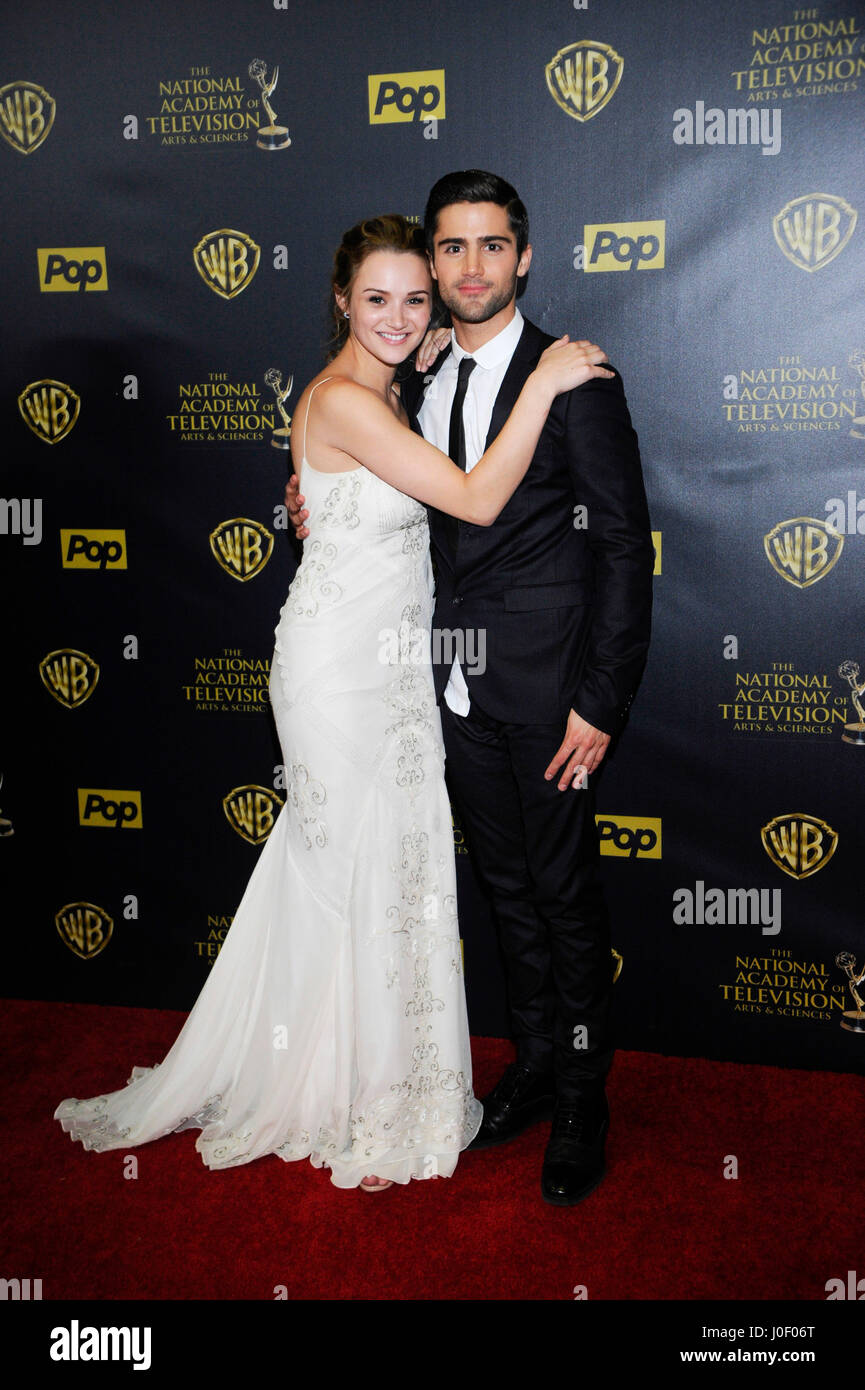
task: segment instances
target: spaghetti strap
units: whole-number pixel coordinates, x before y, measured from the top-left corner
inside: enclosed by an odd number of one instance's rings
[[[313,386],[310,392],[304,423],[302,455],[302,462],[306,462],[306,441],[307,435],[308,419],[311,407],[311,398],[318,386],[334,378],[324,378]]]

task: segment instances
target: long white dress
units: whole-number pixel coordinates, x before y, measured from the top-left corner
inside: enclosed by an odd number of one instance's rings
[[[397,1182],[450,1174],[480,1125],[482,1107],[474,1097],[456,906],[452,827],[443,775],[444,753],[429,661],[432,584],[425,508],[362,467],[338,474],[316,472],[304,458],[302,487],[310,514],[303,558],[279,618],[269,691],[287,772],[287,795],[211,973],[172,1049],[156,1068],[134,1068],[127,1088],[94,1099],[62,1101],[54,1116],[87,1149],[127,1148],[182,1129],[201,1128],[196,1147],[210,1168],[232,1167],[270,1153],[330,1168],[333,1184],[350,1189],[371,1173]]]

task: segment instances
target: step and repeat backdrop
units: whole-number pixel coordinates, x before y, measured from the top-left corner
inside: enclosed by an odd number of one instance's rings
[[[2,354],[4,679],[0,819],[7,995],[188,1009],[217,957],[248,876],[287,793],[267,697],[273,628],[298,559],[282,505],[293,402],[327,355],[329,264],[343,229],[361,217],[394,210],[420,220],[430,184],[450,168],[488,167],[514,182],[529,208],[534,259],[520,307],[544,329],[598,340],[622,373],[642,451],[656,543],[656,627],[649,665],[624,738],[598,782],[600,840],[616,945],[618,1039],[626,1047],[840,1070],[865,1071],[865,314],[865,160],[865,5],[853,0],[800,9],[785,0],[743,0],[697,8],[688,0],[481,0],[406,6],[393,0],[122,0],[114,5],[35,2],[4,14],[0,85],[5,350]],[[502,1035],[508,1030],[495,934],[454,824],[472,1031]]]

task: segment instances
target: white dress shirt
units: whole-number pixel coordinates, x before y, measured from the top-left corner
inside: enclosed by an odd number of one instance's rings
[[[456,387],[459,364],[464,357],[471,356],[477,364],[469,377],[463,409],[463,419],[466,453],[466,471],[470,472],[483,454],[494,403],[522,332],[524,320],[518,308],[504,329],[473,353],[467,353],[452,339],[450,355],[426,389],[418,420],[424,437],[442,451],[448,454],[450,414]],[[464,716],[469,713],[470,703],[468,689],[459,661],[455,658],[444,694],[449,708],[455,713]]]

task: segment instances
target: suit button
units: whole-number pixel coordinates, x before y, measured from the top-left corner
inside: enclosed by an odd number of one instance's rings
[[[452,598],[452,603],[454,606],[458,606],[463,603],[463,598],[461,595],[457,595]]]

